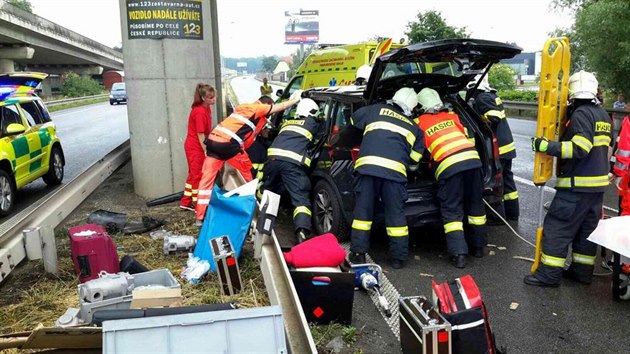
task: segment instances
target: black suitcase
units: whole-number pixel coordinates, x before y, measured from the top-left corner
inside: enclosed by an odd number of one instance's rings
[[[451,354],[451,325],[436,310],[431,302],[424,297],[418,296],[404,297],[399,298],[399,312],[400,336],[401,346],[403,354]]]

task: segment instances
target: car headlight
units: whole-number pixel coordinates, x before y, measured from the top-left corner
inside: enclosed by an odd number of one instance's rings
[[[114,96],[110,94],[109,97],[110,98],[114,98]]]

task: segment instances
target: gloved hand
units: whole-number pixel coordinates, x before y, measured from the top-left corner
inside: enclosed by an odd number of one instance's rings
[[[533,137],[531,138],[532,144],[532,150],[538,152],[543,152],[543,153],[547,151],[549,140],[546,138]]]
[[[623,178],[621,177],[615,176],[613,182],[617,189],[618,190],[622,190],[622,186],[621,185]]]
[[[292,100],[294,100],[298,102],[301,100],[302,96],[303,90],[299,89],[295,91],[291,94],[291,95],[289,99]]]
[[[419,169],[419,165],[417,164],[413,164],[409,165],[409,170],[414,172],[418,170]]]

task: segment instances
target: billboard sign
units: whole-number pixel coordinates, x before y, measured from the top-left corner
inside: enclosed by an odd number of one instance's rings
[[[167,38],[176,39],[188,39],[203,40],[202,15],[202,2],[190,0],[164,1],[126,0],[127,19],[128,31],[128,39],[163,39]]]
[[[247,66],[247,62],[237,62],[236,64],[237,68],[246,68]]]
[[[302,43],[311,44],[319,42],[319,10],[304,10],[300,9],[299,11],[285,11],[285,44],[300,44]]]

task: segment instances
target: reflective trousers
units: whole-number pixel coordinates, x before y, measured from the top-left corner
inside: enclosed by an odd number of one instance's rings
[[[202,175],[202,168],[205,157],[203,150],[199,147],[195,148],[190,148],[185,145],[184,147],[189,171],[188,176],[185,183],[184,194],[180,201],[180,205],[185,206],[192,206],[196,205],[198,197],[198,188]]]
[[[198,201],[196,207],[196,216],[197,220],[203,220],[209,203],[217,175],[226,162],[238,170],[247,182],[252,180],[251,170],[252,166],[251,162],[247,154],[242,152],[227,160],[222,160],[214,157],[206,156],[202,168],[202,176],[199,185]]]
[[[468,254],[468,247],[482,247],[486,245],[485,232],[486,217],[483,201],[483,181],[480,168],[476,168],[457,173],[450,177],[438,180],[438,191],[437,195],[440,205],[447,245],[448,253],[451,255]],[[466,225],[466,232],[463,231]]]
[[[518,193],[516,187],[512,170],[512,159],[500,159],[502,167],[503,181],[503,199],[505,214],[506,218],[514,220],[519,218],[519,204]]]
[[[384,206],[386,230],[390,240],[390,258],[405,261],[408,256],[408,229],[404,209],[404,204],[408,197],[405,184],[374,176],[358,174],[355,186],[355,205],[351,233],[351,246],[350,251],[354,253],[367,253],[369,249],[369,238],[372,225],[375,205],[380,199]]]
[[[584,281],[590,282],[594,268],[597,245],[586,239],[597,226],[602,214],[603,198],[603,193],[580,193],[567,190],[557,190],[554,198],[544,220],[543,231],[541,263],[534,275],[538,280],[550,284],[560,284],[563,270],[568,252],[569,245],[572,245],[572,259],[571,270],[575,276]]]
[[[293,217],[295,232],[300,229],[304,229],[310,232],[312,227],[312,219],[310,195],[311,189],[311,184],[305,170],[299,165],[289,162],[272,158],[268,160],[263,169],[264,179],[262,190],[269,190],[274,193],[281,194],[286,190],[289,194],[292,204],[294,208]]]

